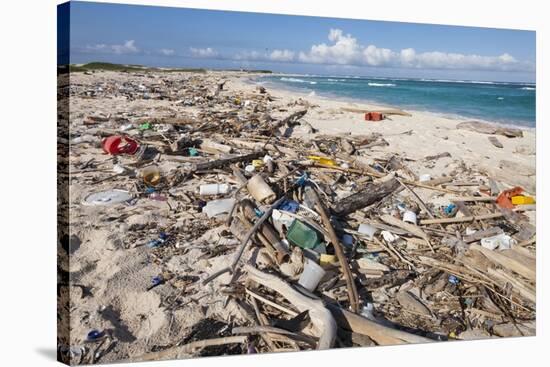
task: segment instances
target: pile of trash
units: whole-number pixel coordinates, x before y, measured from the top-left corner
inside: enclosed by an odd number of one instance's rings
[[[71,86],[71,94],[91,98],[164,99],[194,108],[186,117],[158,107],[145,112],[81,113],[71,123],[71,183],[87,190],[80,203],[71,203],[75,211],[98,207],[99,220],[127,227],[120,249],[140,248],[160,270],[140,291],[156,292],[165,287],[160,308],[166,313],[197,306],[206,294],[221,301],[214,314],[206,310],[204,320],[189,326],[187,337],[128,356],[131,361],[189,357],[195,355],[245,354],[530,335],[535,333],[535,199],[519,187],[510,187],[464,165],[458,165],[451,175],[433,177],[420,169],[442,157],[436,155],[416,164],[396,154],[381,158],[370,155],[373,146],[387,145],[383,136],[325,135],[294,136],[292,129],[308,128],[307,113],[312,106],[301,100],[291,106],[279,104],[262,86],[250,94],[226,92],[221,76],[204,85],[204,79],[185,74],[167,77],[161,74],[149,76],[151,83],[127,81],[122,85],[106,80],[90,86]],[[95,363],[103,356],[117,348],[116,334],[95,330],[86,343],[89,352],[65,348],[64,352],[75,363]],[[127,224],[127,218],[138,213],[154,218],[154,212],[162,212],[162,220]],[[194,268],[174,266],[173,258],[186,255]],[[118,214],[102,215],[102,208],[120,208]]]

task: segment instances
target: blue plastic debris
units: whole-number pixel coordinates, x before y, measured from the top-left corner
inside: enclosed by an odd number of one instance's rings
[[[258,217],[262,217],[264,213],[264,212],[257,208],[254,208],[255,215]]]
[[[295,184],[298,186],[304,186],[308,179],[308,175],[307,172],[304,172],[304,174],[298,178],[298,179]]]
[[[151,194],[155,192],[155,189],[152,187],[148,187],[145,189],[145,193],[147,194]]]
[[[149,248],[156,248],[161,246],[161,245],[165,242],[159,239],[154,239],[156,240],[152,240],[146,243],[146,247]]]
[[[449,204],[445,209],[445,213],[448,215],[452,215],[456,208],[456,205],[454,204]]]
[[[295,213],[296,213],[299,207],[299,203],[295,201],[287,199],[281,203],[277,209],[288,212]]]
[[[95,341],[101,338],[105,335],[104,331],[101,331],[94,329],[87,334],[86,340],[89,341]]]
[[[458,285],[460,282],[460,281],[456,276],[452,275],[450,275],[448,279],[449,283],[450,283],[454,285]]]
[[[152,287],[157,286],[163,283],[164,281],[163,277],[161,276],[156,276],[152,278]]]

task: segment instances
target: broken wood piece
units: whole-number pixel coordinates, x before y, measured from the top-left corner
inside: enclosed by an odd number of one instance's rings
[[[379,345],[392,345],[412,343],[420,343],[433,342],[434,340],[413,334],[388,327],[341,308],[339,306],[332,304],[327,304],[326,306],[330,311],[336,320],[339,326],[347,330],[362,334],[367,335]]]
[[[232,334],[261,334],[266,333],[279,334],[283,335],[288,336],[298,341],[304,342],[312,346],[316,346],[316,340],[306,335],[299,333],[289,331],[279,328],[271,326],[255,326],[253,327],[234,327],[232,330]]]
[[[318,299],[313,299],[302,294],[295,290],[291,285],[274,275],[263,272],[255,268],[248,263],[245,267],[250,279],[263,286],[272,289],[284,297],[300,311],[308,311],[311,320],[319,336],[319,340],[317,344],[317,349],[328,349],[333,346],[336,336],[336,323],[330,311],[324,306],[322,301]]]
[[[377,202],[396,191],[402,185],[395,178],[379,183],[369,183],[363,190],[344,198],[335,204],[333,210],[337,215],[342,216],[352,213],[358,210],[373,204]]]
[[[494,263],[517,273],[532,281],[536,281],[536,270],[534,262],[526,261],[523,259],[519,260],[516,258],[512,258],[507,256],[502,253],[505,251],[500,251],[490,250],[483,247],[479,245],[473,244],[470,246],[470,250],[477,251],[481,252],[482,254]]]
[[[265,156],[265,151],[259,151],[243,155],[222,159],[201,163],[196,164],[193,171],[200,171],[223,167],[229,165],[233,163],[251,161],[258,158]]]
[[[397,293],[396,298],[400,305],[407,310],[411,311],[417,314],[428,317],[432,317],[432,314],[429,308],[414,295],[407,291],[401,291]]]
[[[289,256],[290,252],[288,248],[283,244],[276,231],[270,223],[267,221],[260,227],[260,231],[263,235],[270,243],[275,249],[277,253],[277,259],[279,263],[287,260]],[[245,216],[251,221],[256,218],[256,214],[253,203],[249,200],[243,200],[241,203]]]
[[[393,226],[397,227],[406,231],[410,234],[423,239],[426,241],[429,241],[430,237],[419,227],[410,223],[405,222],[401,220],[390,215],[386,214],[381,216],[380,219],[386,223]]]
[[[503,230],[499,227],[492,227],[485,230],[480,230],[470,235],[464,236],[462,240],[466,243],[469,243],[481,240],[483,238],[490,237],[503,233]]]
[[[232,147],[227,145],[221,144],[209,139],[206,139],[201,142],[200,146],[201,150],[211,153],[223,153],[228,154],[232,152]]]
[[[506,284],[511,284],[514,290],[523,298],[533,303],[536,303],[536,292],[534,288],[529,285],[524,283],[516,277],[509,274],[501,269],[488,268],[487,270],[489,275],[497,280],[499,287],[504,289]]]
[[[231,337],[226,337],[202,340],[196,341],[186,344],[169,348],[158,352],[152,352],[138,357],[132,358],[132,362],[141,361],[152,361],[164,359],[180,359],[186,354],[191,353],[198,349],[213,346],[229,344],[239,344],[247,342],[247,336],[229,336]]]

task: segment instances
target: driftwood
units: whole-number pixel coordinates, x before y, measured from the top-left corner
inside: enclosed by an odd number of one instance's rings
[[[261,225],[259,230],[266,239],[275,249],[277,253],[277,259],[280,263],[287,260],[290,253],[288,249],[281,241],[276,231],[270,223],[267,221]],[[254,210],[254,204],[249,200],[244,200],[241,204],[243,209],[244,215],[251,221],[256,218],[256,214]]]
[[[420,343],[433,342],[434,340],[413,334],[391,328],[370,320],[366,318],[343,309],[336,305],[330,304],[325,305],[330,311],[336,320],[339,326],[345,329],[368,336],[379,345],[391,345],[413,343]]]
[[[232,272],[235,277],[235,270],[238,264],[247,245],[252,237],[256,232],[261,225],[270,217],[273,210],[276,207],[281,203],[282,203],[285,198],[284,196],[271,205],[269,209],[265,211],[261,218],[259,218],[252,228],[246,234],[241,242],[234,259],[231,265],[213,274],[207,278],[203,280],[202,284],[205,285],[220,276],[228,272]]]
[[[340,241],[333,228],[326,210],[314,189],[310,187],[306,187],[306,195],[313,199],[321,217],[324,225],[327,229],[330,240],[333,245],[343,273],[346,281],[348,296],[351,308],[354,312],[358,312],[359,302],[358,295],[353,276],[350,270],[349,265],[342,248]]]
[[[494,213],[475,216],[463,217],[448,218],[434,219],[430,219],[420,220],[420,225],[438,224],[462,223],[476,221],[505,217],[507,213],[502,212],[498,213]],[[531,209],[526,205],[523,207],[518,207],[512,210],[512,212],[520,212],[525,211]]]
[[[340,110],[345,112],[360,113],[378,112],[383,114],[386,115],[397,115],[409,117],[413,115],[405,111],[397,109],[386,109],[378,110],[366,109],[362,109],[346,107],[341,107]]]
[[[268,333],[285,335],[299,341],[304,342],[312,346],[316,346],[316,340],[310,337],[300,333],[291,332],[283,329],[271,326],[255,326],[253,327],[236,327],[232,329],[232,334],[261,334]]]
[[[394,178],[381,183],[373,183],[367,184],[365,188],[357,193],[349,196],[341,200],[333,207],[333,211],[340,216],[344,216],[375,203],[397,190],[402,185]]]
[[[390,215],[382,215],[380,218],[381,220],[390,225],[397,227],[406,231],[410,234],[423,239],[429,241],[430,237],[419,227],[409,223],[403,221]]]
[[[221,159],[203,163],[196,164],[194,171],[208,170],[216,168],[223,167],[230,164],[239,162],[248,161],[259,158],[265,155],[265,151],[254,152],[249,154],[237,156],[229,158]]]
[[[248,264],[244,266],[250,279],[261,285],[271,289],[282,295],[300,311],[308,311],[311,321],[319,334],[320,334],[317,349],[328,349],[333,346],[336,336],[336,323],[330,311],[323,305],[322,301],[310,298],[300,293],[287,283],[281,279],[274,275],[263,272]]]
[[[476,121],[468,121],[457,124],[456,129],[460,129],[472,131],[485,134],[491,134],[501,135],[509,137],[522,137],[523,133],[521,129],[510,128],[500,127],[492,124]]]
[[[489,237],[497,235],[504,232],[502,230],[500,227],[492,227],[485,230],[476,231],[476,232],[470,235],[462,237],[465,243],[469,243],[481,240],[483,238]]]
[[[186,354],[191,353],[198,349],[213,346],[229,344],[238,344],[247,342],[247,336],[229,336],[231,337],[226,337],[202,340],[197,341],[163,350],[158,352],[153,352],[137,357],[132,357],[131,362],[142,361],[150,361],[166,359],[180,359]]]
[[[273,131],[285,125],[288,127],[290,127],[296,124],[298,120],[302,118],[307,112],[307,108],[306,110],[302,110],[294,113],[284,119],[277,122],[271,126],[272,131]]]
[[[490,250],[478,245],[472,244],[470,246],[470,250],[478,251],[494,263],[513,271],[523,276],[531,281],[535,281],[536,277],[536,265],[534,260],[530,260],[525,257],[521,257],[517,252],[512,252],[513,256],[507,256],[511,250],[498,251]]]

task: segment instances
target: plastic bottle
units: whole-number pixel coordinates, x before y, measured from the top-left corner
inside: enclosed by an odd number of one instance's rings
[[[226,199],[214,200],[209,202],[202,208],[202,212],[206,214],[210,218],[214,217],[218,215],[230,212],[235,203],[235,199],[231,198],[230,199]]]
[[[231,187],[227,184],[205,184],[200,186],[199,190],[199,194],[202,196],[206,196],[224,194],[228,193]]]

